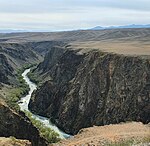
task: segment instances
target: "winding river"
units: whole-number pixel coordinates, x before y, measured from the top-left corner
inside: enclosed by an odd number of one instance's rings
[[[36,83],[35,85],[33,82],[31,82],[27,75],[30,71],[30,69],[26,69],[22,74],[23,78],[29,86],[30,90],[28,94],[28,96],[27,94],[24,98],[23,96],[19,102],[18,101],[21,110],[24,111],[26,110],[27,111],[30,112],[35,119],[41,122],[47,127],[51,128],[52,129],[60,135],[60,139],[61,137],[62,139],[70,137],[71,136],[67,134],[60,130],[56,125],[52,124],[48,118],[40,116],[34,114],[30,111],[29,111],[28,106],[31,96],[32,92],[37,89]]]

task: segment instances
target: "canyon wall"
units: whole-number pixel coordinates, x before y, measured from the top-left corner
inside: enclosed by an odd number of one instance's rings
[[[48,145],[47,141],[45,139],[41,137],[39,132],[32,124],[28,118],[22,112],[19,114],[10,109],[9,107],[1,102],[0,103],[0,137],[6,137],[13,136],[19,139],[26,139],[31,141],[32,145],[33,146],[44,146]]]
[[[41,58],[32,48],[32,47],[26,44],[12,43],[0,43],[0,83],[8,84],[11,85],[16,86],[18,84],[17,77],[17,71],[25,65],[28,64],[35,63],[39,63],[41,59],[39,58]]]
[[[17,88],[20,84],[18,78],[18,71],[24,67],[29,65],[30,64],[39,64],[43,59],[45,55],[52,47],[57,46],[61,46],[61,47],[65,45],[66,44],[58,41],[43,41],[41,42],[17,42],[19,43],[13,42],[0,42],[0,95],[6,98],[7,98],[9,89],[7,88]]]
[[[9,64],[7,59],[5,55],[4,54],[0,54],[0,83],[4,83],[9,84],[9,76],[13,76],[13,74],[12,74],[14,70],[10,64]]]
[[[58,41],[44,41],[40,42],[31,42],[21,43],[1,42],[0,45],[0,83],[3,83],[16,85],[15,76],[18,70],[19,69],[23,67],[24,65],[29,64],[37,64],[43,60],[43,56],[52,48],[55,46],[61,46],[61,47],[65,45],[65,43]]]
[[[150,109],[149,105],[150,101],[149,94],[150,96],[150,60],[132,56],[127,56],[108,53],[105,53],[98,50],[93,50],[85,53],[81,53],[81,51],[57,48],[53,48],[46,56],[43,62],[39,64],[38,68],[34,71],[40,73],[40,75],[45,74],[51,76],[51,80],[47,81],[34,92],[30,101],[29,106],[30,110],[37,114],[49,117],[56,125],[66,132],[72,134],[76,134],[81,128],[96,125],[104,125],[113,123],[117,123],[127,121],[141,121],[144,123],[148,123],[150,120]]]
[[[44,53],[48,50],[48,46],[47,49],[45,46],[51,44],[51,46],[55,45],[56,44],[51,42],[29,43],[6,43],[2,42],[4,43],[0,43],[0,137],[6,137],[13,136],[19,139],[27,139],[31,141],[33,146],[46,146],[47,144],[46,140],[40,136],[40,134],[38,130],[34,127],[29,119],[21,112],[17,113],[8,107],[5,102],[11,98],[11,95],[9,95],[9,91],[11,94],[11,89],[14,88],[19,88],[20,83],[18,80],[18,73],[17,75],[18,70],[23,68],[25,65],[39,63],[43,58]],[[40,47],[41,48],[44,47],[45,51],[44,48],[41,53],[40,51]]]

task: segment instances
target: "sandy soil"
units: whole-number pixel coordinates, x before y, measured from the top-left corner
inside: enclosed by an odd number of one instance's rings
[[[19,140],[14,138],[10,138],[0,137],[0,146],[31,146],[31,143],[27,140]]]
[[[54,145],[57,146],[100,146],[107,145],[108,142],[116,142],[128,140],[132,139],[136,139],[141,140],[146,137],[149,137],[150,139],[150,128],[148,125],[144,125],[141,123],[136,122],[133,122],[129,123],[125,123],[113,125],[100,126],[96,126],[89,128],[82,129],[77,135],[67,140],[63,140],[59,143]]]

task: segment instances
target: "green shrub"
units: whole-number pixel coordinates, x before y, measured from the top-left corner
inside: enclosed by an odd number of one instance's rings
[[[7,103],[9,106],[10,107],[15,110],[18,111],[20,110],[19,105],[17,103],[21,98],[23,96],[27,94],[29,90],[29,87],[25,85],[24,84],[24,88],[23,86],[21,87],[17,87],[10,90],[8,98],[6,99]]]
[[[26,116],[30,119],[32,123],[39,131],[41,136],[45,138],[49,143],[55,143],[59,141],[60,141],[59,134],[55,132],[55,131],[48,127],[47,127],[42,123],[34,118],[33,118],[31,113],[27,111],[25,111]]]
[[[33,73],[32,72],[32,71],[27,74],[27,75],[31,81],[35,83],[35,84],[39,84],[40,81],[38,76]]]
[[[28,95],[29,90],[30,90],[28,85],[26,83],[22,76],[22,72],[23,73],[25,69],[35,66],[35,64],[28,64],[24,65],[21,69],[18,70],[16,76],[18,81],[18,85],[14,88],[10,90],[8,98],[6,100],[8,105],[13,109],[17,111],[21,110],[20,109],[18,104],[17,103],[21,98],[22,97],[26,95],[27,93]]]

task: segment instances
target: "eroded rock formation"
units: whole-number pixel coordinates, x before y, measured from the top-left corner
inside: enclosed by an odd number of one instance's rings
[[[9,84],[9,76],[13,76],[13,71],[14,71],[10,64],[9,64],[7,59],[5,55],[4,54],[0,54],[0,83],[4,83]]]
[[[24,114],[24,113],[19,114],[10,109],[8,106],[2,103],[0,103],[0,137],[6,137],[13,136],[19,139],[26,139],[30,141],[31,141],[32,145],[35,146],[46,146],[47,144],[46,140],[40,136],[39,131],[34,127],[30,121]]]
[[[83,53],[77,51],[69,50],[59,50],[55,48],[45,57],[45,59],[39,66],[36,70],[42,74],[49,74],[53,79],[44,83],[33,95],[29,105],[30,109],[34,112],[38,114],[46,116],[51,118],[51,120],[67,133],[76,134],[81,128],[96,125],[102,125],[127,121],[141,121],[147,124],[150,120],[150,105],[150,97],[149,99],[150,91],[150,61],[147,59],[142,59],[138,57],[119,55],[109,53],[105,53],[95,50],[89,52]]]

